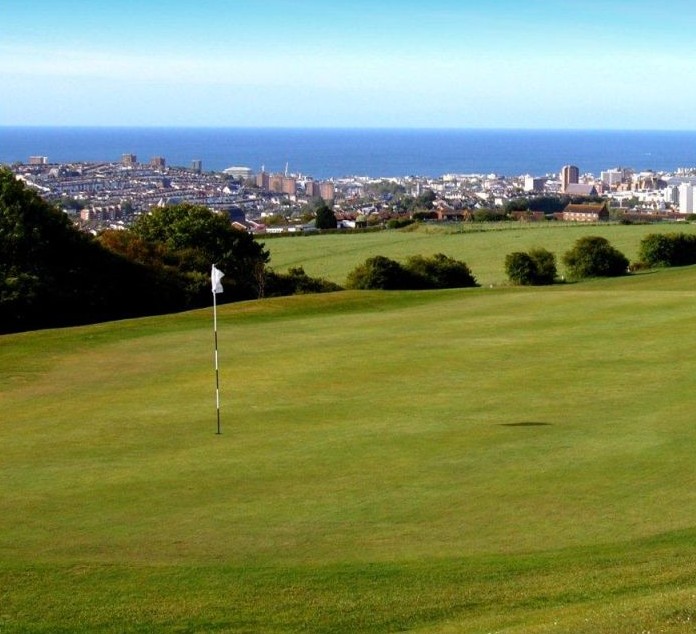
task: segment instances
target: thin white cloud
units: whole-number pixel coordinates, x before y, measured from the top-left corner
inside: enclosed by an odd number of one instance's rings
[[[108,78],[131,81],[135,83],[146,81],[166,81],[171,80],[191,82],[223,80],[233,69],[223,61],[198,61],[188,58],[158,57],[117,52],[113,53],[100,51],[65,49],[46,51],[38,49],[28,49],[11,52],[0,48],[0,62],[3,74],[11,76],[37,77],[96,78]]]

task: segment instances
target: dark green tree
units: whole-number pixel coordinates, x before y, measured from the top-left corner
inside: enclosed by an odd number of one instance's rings
[[[373,196],[390,197],[403,196],[406,190],[403,185],[387,180],[381,180],[378,182],[370,183],[365,186],[365,191]]]
[[[612,246],[606,238],[595,236],[585,236],[577,240],[572,248],[563,255],[563,262],[567,269],[569,276],[573,279],[579,279],[595,277],[615,277],[627,274],[629,262],[626,256]]]
[[[568,203],[570,199],[567,197],[551,196],[541,196],[529,199],[529,211],[541,211],[548,215],[553,213],[562,211]]]
[[[466,264],[441,254],[437,254],[431,257],[415,256],[408,258],[405,265],[383,256],[369,258],[350,273],[347,280],[347,287],[358,289],[405,290],[447,288],[460,288],[477,286],[476,280]]]
[[[474,287],[478,285],[468,266],[463,262],[451,258],[441,253],[429,257],[419,256],[412,256],[407,259],[405,267],[412,275],[415,280],[420,280],[423,288],[457,288]]]
[[[85,206],[84,202],[71,197],[64,196],[59,203],[61,208],[70,209],[76,211],[82,210]]]
[[[315,217],[315,225],[317,229],[336,229],[337,225],[337,220],[333,211],[323,200],[320,205],[316,208]]]
[[[525,198],[518,198],[507,201],[503,208],[506,214],[517,211],[526,211],[530,209],[530,201]]]
[[[536,267],[534,261],[528,253],[524,252],[514,252],[507,254],[505,260],[505,271],[508,278],[513,284],[520,285],[533,285],[536,274]]]
[[[554,283],[556,276],[556,263],[554,254],[542,248],[536,248],[526,252],[514,252],[506,255],[505,266],[506,273],[511,283],[519,285],[548,285]]]
[[[161,279],[146,267],[136,264],[105,249],[90,236],[75,229],[67,216],[42,199],[23,184],[7,169],[0,169],[0,331],[22,330],[85,323],[174,310],[179,304],[176,287]]]
[[[156,209],[149,214],[141,216],[131,228],[133,235],[147,245],[150,250],[159,251],[162,256],[162,264],[173,268],[186,276],[188,294],[191,305],[203,305],[208,302],[210,293],[209,284],[210,268],[214,262],[225,274],[224,293],[220,297],[223,302],[255,298],[263,295],[263,273],[269,258],[269,252],[248,233],[234,228],[225,214],[218,214],[202,206],[185,203]]]
[[[437,197],[435,193],[431,189],[426,189],[420,194],[416,197],[414,203],[417,208],[428,209],[432,208],[433,204]]]
[[[272,270],[267,270],[266,274],[265,293],[266,297],[300,294],[332,292],[342,290],[340,286],[327,280],[320,278],[313,278],[306,274],[302,266],[289,269],[287,273],[278,273]]]
[[[648,234],[641,241],[639,249],[639,257],[641,261],[651,267],[670,266],[684,266],[696,263],[696,236],[692,234],[678,233],[670,233],[666,234]]]
[[[554,283],[557,273],[556,259],[553,253],[543,248],[534,248],[529,250],[529,254],[535,264],[536,272],[536,285],[549,285]]]
[[[346,286],[352,289],[371,290],[403,290],[418,287],[418,283],[414,282],[413,277],[400,263],[387,257],[378,255],[367,259],[363,264],[359,265],[348,274]]]
[[[506,220],[508,217],[503,210],[484,208],[482,209],[478,209],[473,212],[473,219],[477,222],[498,222]]]

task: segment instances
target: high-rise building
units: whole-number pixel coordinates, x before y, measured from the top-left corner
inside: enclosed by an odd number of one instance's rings
[[[320,182],[320,196],[323,200],[328,201],[332,201],[335,197],[335,187],[333,182],[328,181]]]
[[[560,174],[560,179],[563,193],[567,188],[570,184],[579,184],[579,167],[572,165],[566,165],[562,167]]]
[[[164,157],[153,157],[150,161],[150,166],[154,169],[164,169],[166,166],[166,161]]]
[[[282,176],[282,192],[293,197],[296,193],[297,187],[296,178],[288,176]]]
[[[320,183],[312,180],[308,180],[305,184],[305,192],[307,197],[312,198],[316,198],[320,197]]]
[[[128,154],[123,154],[121,160],[121,164],[126,167],[134,167],[137,163],[137,158],[135,154],[127,153]]]
[[[268,190],[274,193],[283,193],[283,176],[279,174],[274,174],[269,177],[269,185]]]
[[[192,161],[191,167],[192,171],[193,171],[199,174],[202,172],[202,161],[197,159]]]
[[[610,189],[614,189],[623,182],[624,178],[624,171],[620,169],[609,169],[611,170],[602,171],[600,175],[601,181],[607,185]]]
[[[546,179],[544,178],[539,178],[527,175],[524,181],[524,192],[543,192]]]
[[[262,171],[256,175],[256,183],[257,187],[268,190],[270,189],[270,176],[262,167]]]
[[[30,156],[29,159],[29,165],[44,165],[48,163],[48,158],[45,156]]]
[[[667,204],[679,205],[679,190],[678,186],[673,185],[669,185],[664,188],[663,193],[663,198]]]
[[[696,205],[696,188],[690,183],[682,183],[679,187],[679,211],[683,214],[691,214],[695,213]]]

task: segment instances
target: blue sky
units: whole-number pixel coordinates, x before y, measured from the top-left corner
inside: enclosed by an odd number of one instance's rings
[[[310,0],[35,0],[20,2],[10,0],[0,6],[0,125],[100,125],[346,127],[567,128],[622,129],[696,129],[696,4],[691,0],[667,0],[662,3],[620,0],[550,1],[348,0],[341,2]]]

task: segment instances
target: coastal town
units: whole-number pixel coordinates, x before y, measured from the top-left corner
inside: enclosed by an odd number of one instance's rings
[[[619,167],[609,168],[599,174],[584,173],[575,165],[563,165],[557,174],[508,176],[495,174],[446,174],[436,178],[412,176],[392,177],[353,176],[321,180],[288,171],[268,174],[262,167],[257,173],[248,167],[233,166],[220,172],[204,172],[201,161],[193,161],[189,167],[169,166],[165,157],[154,157],[142,163],[134,154],[124,154],[118,162],[54,164],[45,156],[31,156],[26,163],[15,163],[11,167],[16,176],[47,200],[59,206],[83,230],[95,232],[107,228],[125,228],[142,213],[159,206],[181,203],[199,204],[230,215],[230,221],[253,234],[281,234],[313,231],[312,203],[322,200],[333,209],[340,229],[383,225],[391,220],[409,218],[416,214],[433,221],[463,221],[503,217],[524,221],[553,220],[579,222],[614,220],[635,220],[647,222],[685,220],[696,212],[696,167],[681,167],[673,173],[642,171]],[[563,201],[564,207],[558,209],[529,202],[552,199]],[[404,204],[404,199],[427,200],[427,208]]]

